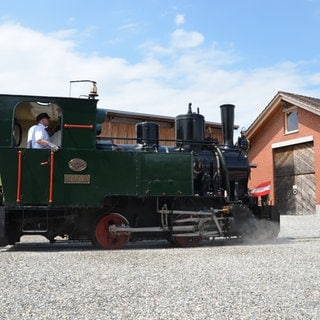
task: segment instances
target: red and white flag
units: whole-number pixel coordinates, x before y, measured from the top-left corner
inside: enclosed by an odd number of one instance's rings
[[[265,181],[255,186],[251,191],[251,196],[255,197],[269,195],[271,190],[271,181]]]

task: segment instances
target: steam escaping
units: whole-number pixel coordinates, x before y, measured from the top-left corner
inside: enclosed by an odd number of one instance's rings
[[[242,238],[246,242],[250,243],[254,243],[262,241],[271,240],[275,239],[278,235],[280,230],[279,223],[264,219],[259,220],[252,212],[249,208],[240,205],[232,207],[232,211],[234,218],[234,224],[232,227],[232,232],[234,232]]]

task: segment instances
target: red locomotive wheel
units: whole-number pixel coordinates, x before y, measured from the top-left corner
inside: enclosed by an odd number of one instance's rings
[[[200,244],[202,240],[202,236],[178,236],[176,231],[176,233],[172,237],[175,244],[181,247],[192,247],[196,246]],[[174,226],[181,226],[186,225],[191,226],[197,224],[194,222],[190,221],[181,221],[181,220],[194,217],[193,215],[189,215],[183,214],[184,215],[179,215],[175,221],[174,222]],[[180,233],[186,234],[188,232],[185,232],[181,231]]]
[[[110,232],[109,227],[113,225],[120,226],[128,226],[129,224],[126,218],[121,215],[116,213],[112,213],[104,216],[100,219],[96,225],[95,232],[95,236],[97,244],[104,249],[119,249],[125,246],[125,244],[129,241],[130,233],[125,231],[120,231]]]

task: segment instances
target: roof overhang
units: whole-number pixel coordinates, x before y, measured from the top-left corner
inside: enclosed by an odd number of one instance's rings
[[[320,116],[320,108],[315,107],[312,103],[308,103],[308,99],[311,102],[313,98],[306,97],[284,92],[279,91],[275,96],[250,126],[247,131],[247,136],[249,139],[257,134],[257,133],[266,121],[282,106],[284,102],[298,107],[306,110],[319,116]],[[318,100],[317,98],[313,100]]]

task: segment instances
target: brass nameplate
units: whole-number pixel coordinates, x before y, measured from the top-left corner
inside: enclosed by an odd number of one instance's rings
[[[69,168],[73,171],[78,172],[84,171],[87,167],[87,162],[84,160],[80,158],[72,158],[68,163]]]
[[[70,174],[65,174],[64,177],[64,183],[67,184],[90,184],[90,175],[86,175]]]

